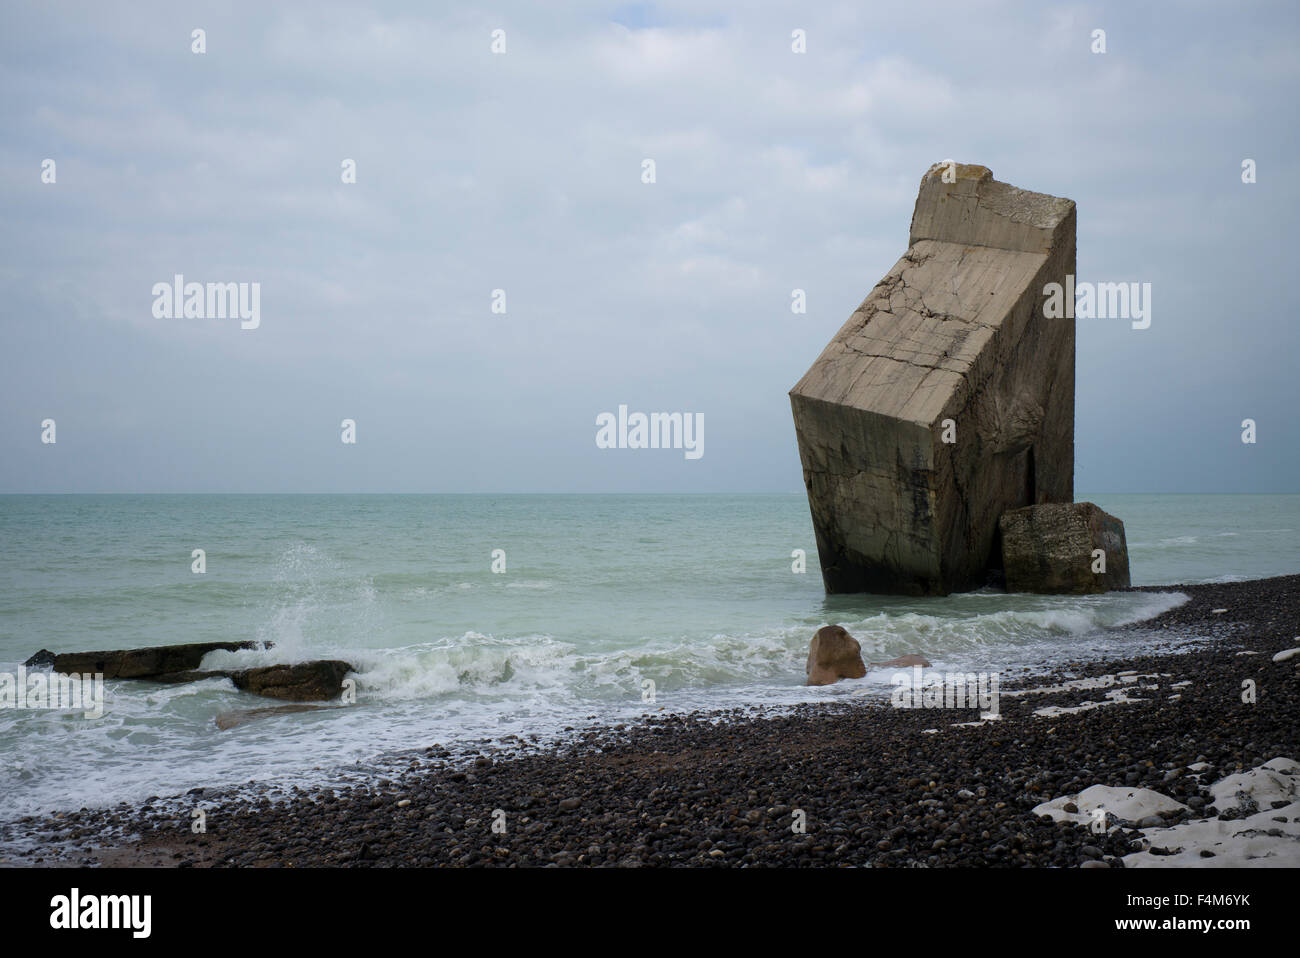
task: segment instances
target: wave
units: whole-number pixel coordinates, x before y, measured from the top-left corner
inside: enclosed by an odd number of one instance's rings
[[[465,696],[496,700],[545,693],[587,702],[639,696],[647,679],[664,691],[759,685],[799,685],[809,642],[817,624],[800,624],[762,630],[677,637],[646,637],[637,644],[602,647],[541,633],[518,636],[497,636],[477,631],[394,649],[354,648],[335,652],[357,667],[358,694],[380,702]],[[1122,593],[1068,599],[1001,595],[1002,601],[1023,606],[970,614],[934,614],[918,612],[883,612],[838,621],[861,643],[865,660],[877,661],[912,652],[924,654],[938,665],[1012,661],[1071,649],[1061,641],[1150,619],[1187,601],[1185,594],[1175,593]],[[264,664],[274,659],[285,661],[285,647],[211,655],[204,666]]]

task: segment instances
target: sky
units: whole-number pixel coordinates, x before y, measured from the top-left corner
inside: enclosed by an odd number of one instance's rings
[[[0,21],[0,492],[802,492],[788,391],[904,250],[920,177],[938,160],[983,164],[1001,181],[1077,201],[1079,281],[1151,283],[1150,328],[1113,318],[1077,320],[1076,491],[1083,493],[1300,493],[1294,238],[1300,195],[1296,112],[1300,7],[1293,3],[1084,4],[1024,2],[898,4],[737,2],[429,4],[223,3],[5,3]],[[597,417],[620,407],[702,416],[704,453],[598,448]],[[259,284],[258,327],[245,329],[238,318],[159,316],[154,287],[184,281]],[[792,290],[805,291],[806,313],[792,312]],[[1256,421],[1256,443],[1241,442],[1246,418]],[[1256,183],[1242,183],[1244,160],[1255,161]],[[343,443],[343,419],[355,422],[355,443]]]

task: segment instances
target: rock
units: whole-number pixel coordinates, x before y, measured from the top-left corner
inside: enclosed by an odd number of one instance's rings
[[[220,713],[216,716],[215,723],[218,729],[224,730],[239,726],[258,719],[281,714],[321,710],[329,707],[316,705],[300,704],[242,710],[234,710]]]
[[[831,684],[842,678],[861,678],[865,676],[866,669],[861,656],[860,644],[848,632],[838,625],[829,625],[820,628],[811,641],[810,651],[806,663],[807,685],[816,686]]]
[[[1069,502],[1073,499],[1075,320],[1044,317],[1047,283],[1058,283],[1072,295],[1075,266],[1075,204],[1070,200],[1024,191],[994,180],[983,166],[937,164],[924,175],[914,210],[908,250],[867,297],[789,394],[825,586],[828,593],[871,592],[934,595],[983,586],[988,568],[999,564],[996,546],[999,517],[1008,510],[1040,502]]]
[[[1090,502],[1041,504],[1009,511],[1002,516],[1000,523],[1002,558],[1008,592],[1085,594],[1103,592],[1131,585],[1123,522]],[[1105,572],[1094,572],[1094,550],[1102,550]]]
[[[166,674],[198,669],[204,656],[210,652],[219,650],[230,651],[258,648],[260,643],[250,641],[236,641],[169,645],[138,649],[54,654],[46,650],[39,651],[26,662],[27,666],[50,666],[54,671],[65,674],[103,674],[104,679],[149,678]]]
[[[907,654],[897,658],[882,662],[875,662],[871,663],[872,667],[918,667],[927,668],[931,667],[931,663],[922,656],[915,654]]]
[[[1214,783],[1210,790],[1214,804],[1221,809],[1242,813],[1252,814],[1279,801],[1288,804],[1300,797],[1300,785],[1296,782],[1300,773],[1300,764],[1286,757],[1278,757],[1255,768],[1227,776]]]
[[[230,678],[239,689],[263,696],[299,702],[333,699],[341,694],[343,678],[353,670],[349,663],[338,660],[323,660],[291,665],[278,665],[248,669],[230,673]]]
[[[1151,790],[1139,788],[1123,788],[1099,785],[1093,785],[1073,797],[1065,796],[1035,806],[1032,810],[1034,816],[1046,815],[1058,822],[1071,822],[1088,825],[1093,824],[1093,813],[1099,809],[1104,810],[1107,825],[1113,820],[1130,822],[1165,812],[1177,812],[1186,810],[1186,806],[1169,797]]]
[[[350,664],[339,660],[322,660],[290,665],[277,665],[238,670],[193,670],[150,677],[154,681],[170,684],[204,680],[214,678],[227,678],[238,688],[256,695],[298,702],[331,700],[341,694],[343,677],[354,670]]]

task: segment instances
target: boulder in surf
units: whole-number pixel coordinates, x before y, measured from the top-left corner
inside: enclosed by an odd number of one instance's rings
[[[867,673],[861,654],[860,644],[844,629],[837,625],[828,625],[819,629],[812,639],[806,664],[807,686],[817,686],[831,684],[843,678],[862,678]]]

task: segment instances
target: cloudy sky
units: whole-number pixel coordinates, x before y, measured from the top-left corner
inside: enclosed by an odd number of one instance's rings
[[[0,491],[460,492],[801,491],[802,483],[787,392],[905,247],[918,182],[930,163],[947,158],[989,166],[997,179],[1077,201],[1079,279],[1152,283],[1152,326],[1136,331],[1123,319],[1078,321],[1076,489],[1080,492],[1300,492],[1295,246],[1300,170],[1296,115],[1300,15],[1294,3],[1161,5],[976,2],[915,4],[733,2],[428,4],[224,3],[7,3],[0,12]],[[618,408],[703,413],[705,456],[597,449],[595,416]],[[155,318],[152,287],[180,273],[189,281],[260,283],[260,328],[245,331],[234,319]],[[1242,419],[1257,420],[1258,443],[1241,443]],[[806,289],[807,314],[790,312],[792,289]],[[340,442],[342,419],[357,421],[356,445]],[[57,444],[40,443],[45,418],[57,421]],[[1241,182],[1245,158],[1256,160],[1258,183]],[[356,160],[356,184],[342,183],[343,160]],[[493,289],[506,290],[506,313],[491,311]],[[791,52],[793,30],[805,30],[807,53]],[[1106,30],[1106,53],[1090,52],[1096,28]],[[642,183],[643,159],[655,160],[656,183]],[[41,182],[44,160],[55,160],[56,182]],[[206,31],[206,53],[191,52],[197,28]],[[493,30],[504,30],[505,54],[492,53]]]

